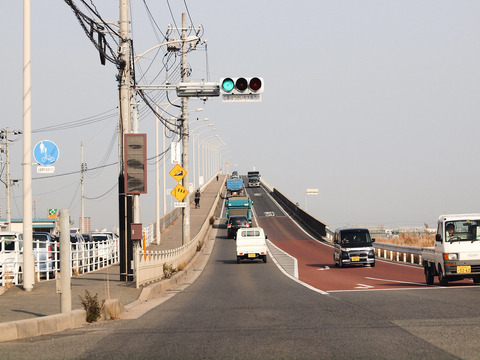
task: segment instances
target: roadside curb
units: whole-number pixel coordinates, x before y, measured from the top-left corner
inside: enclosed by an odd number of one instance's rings
[[[10,341],[25,338],[48,334],[66,330],[81,326],[86,324],[86,310],[78,309],[65,313],[57,314],[35,318],[9,322],[4,323],[0,323],[0,342]]]
[[[145,287],[137,300],[127,305],[123,305],[119,299],[112,299],[106,300],[102,310],[102,316],[99,321],[111,320],[129,318],[128,314],[137,306],[145,303],[168,291],[175,289],[184,284],[186,279],[203,270],[210,256],[215,240],[210,238],[213,227],[210,226],[204,238],[205,242],[201,250],[196,253],[194,257],[183,270],[171,277]],[[78,309],[69,312],[10,322],[0,323],[0,342],[10,341],[54,333],[71,329],[86,325],[86,310]]]
[[[175,291],[183,285],[192,283],[205,267],[209,259],[213,249],[215,241],[215,236],[211,236],[212,230],[214,230],[213,226],[210,226],[204,238],[204,244],[199,252],[197,252],[194,257],[183,270],[175,274],[169,279],[162,279],[162,280],[144,287],[137,300],[125,306],[125,311],[119,315],[119,319],[129,319],[136,318],[143,314],[144,312],[140,314],[133,314],[136,308],[140,307],[160,297],[169,291]],[[147,305],[146,309],[151,309]],[[217,224],[218,220],[213,223]]]

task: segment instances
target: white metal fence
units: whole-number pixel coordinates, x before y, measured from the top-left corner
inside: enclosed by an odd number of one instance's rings
[[[94,271],[109,265],[114,264],[119,262],[119,243],[118,239],[109,239],[105,241],[70,243],[70,254],[71,274],[74,275]],[[47,241],[33,240],[34,269],[36,281],[49,280],[55,278],[58,271],[60,271],[60,254],[59,243],[54,241]],[[17,285],[23,283],[23,251],[14,251],[1,249],[0,254],[0,283],[2,287],[8,283]]]

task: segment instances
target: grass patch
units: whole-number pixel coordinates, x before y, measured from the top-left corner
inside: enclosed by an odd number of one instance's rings
[[[420,247],[433,247],[435,244],[435,234],[422,234],[420,235],[404,234],[403,233],[391,238],[376,238],[376,241],[384,243],[388,243],[398,245],[402,245]]]
[[[173,266],[166,263],[164,263],[163,266],[163,272],[166,279],[171,278],[178,270],[174,268],[173,267]]]

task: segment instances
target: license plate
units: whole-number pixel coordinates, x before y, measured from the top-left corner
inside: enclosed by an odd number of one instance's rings
[[[352,256],[351,259],[351,261],[360,261],[360,257],[358,256]]]
[[[471,273],[471,266],[457,266],[457,273]]]
[[[249,253],[248,256],[250,258],[255,258],[256,256],[256,254],[254,253]]]

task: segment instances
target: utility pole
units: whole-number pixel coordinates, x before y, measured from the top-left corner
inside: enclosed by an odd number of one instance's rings
[[[6,218],[8,226],[8,231],[12,230],[11,229],[11,198],[10,200],[11,195],[11,191],[10,186],[11,188],[10,177],[10,169],[9,148],[9,129],[7,126],[5,136],[6,143],[5,145],[6,155],[6,189],[7,203]]]
[[[84,153],[83,140],[81,143],[81,226],[80,230],[83,235],[85,232],[85,225],[84,206],[84,174],[86,166],[84,162]]]
[[[182,132],[181,130],[183,147],[182,160],[182,166],[186,171],[189,166],[189,158],[188,154],[189,144],[188,108],[188,97],[184,97],[182,100],[182,116],[181,120]],[[182,216],[183,230],[182,245],[189,243],[190,239],[190,194],[188,170],[182,181],[182,185],[187,189],[188,193],[184,200],[187,206],[182,208]],[[185,38],[186,36],[186,14],[182,12],[182,43],[181,81],[186,83],[187,77],[187,57],[186,55],[187,51]]]
[[[119,85],[119,98],[120,96],[118,128],[119,134],[118,140],[119,142],[119,175],[118,180],[119,202],[119,220],[120,242],[120,281],[126,281],[133,280],[133,277],[130,280],[128,275],[133,276],[133,272],[130,259],[133,259],[133,251],[130,234],[130,225],[132,217],[132,197],[125,194],[124,170],[124,134],[131,132],[130,101],[131,96],[130,81],[130,44],[129,21],[129,0],[120,0],[119,5],[120,18],[119,21],[119,32],[120,36],[119,43],[119,61],[118,65],[119,71],[118,77]]]
[[[23,229],[24,251],[24,261],[23,268],[24,274],[23,289],[26,291],[32,291],[34,286],[34,263],[33,244],[32,209],[32,155],[31,132],[31,34],[31,9],[30,0],[24,0],[23,23],[23,135],[23,161],[22,165],[23,169]]]

